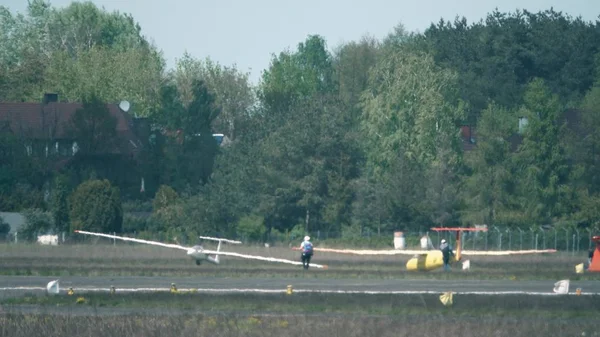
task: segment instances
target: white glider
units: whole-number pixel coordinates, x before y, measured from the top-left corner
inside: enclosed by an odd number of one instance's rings
[[[314,248],[315,251],[337,253],[343,254],[366,255],[417,255],[429,253],[438,250],[362,250],[344,249],[322,248]],[[544,250],[524,250],[502,251],[482,251],[468,250],[462,251],[462,255],[473,256],[477,255],[480,256],[495,256],[518,255],[549,253],[554,253],[557,251],[553,249],[548,249]]]
[[[219,255],[231,256],[249,259],[259,260],[269,262],[282,263],[296,265],[303,265],[302,262],[276,258],[251,255],[220,251],[221,243],[222,242],[241,244],[241,241],[236,241],[224,239],[207,237],[199,237],[202,239],[214,240],[219,242],[217,251],[207,250],[199,245],[191,247],[186,247],[176,244],[169,244],[153,241],[132,238],[106,234],[75,230],[75,233],[109,238],[159,246],[169,248],[179,249],[186,251],[188,256],[195,260],[198,265],[204,260],[216,264],[220,264]],[[327,269],[327,265],[323,265],[311,263],[310,266],[316,268]],[[210,254],[215,255],[213,259]]]

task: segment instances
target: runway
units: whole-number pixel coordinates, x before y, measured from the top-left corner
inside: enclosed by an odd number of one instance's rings
[[[405,279],[385,280],[335,279],[305,278],[243,278],[211,277],[105,277],[84,277],[60,277],[61,292],[65,292],[70,288],[78,292],[86,292],[109,291],[113,285],[117,292],[148,291],[169,291],[173,282],[180,291],[192,289],[199,292],[214,292],[231,293],[235,292],[276,293],[284,293],[288,285],[292,286],[295,292],[360,293],[382,294],[439,293],[451,291],[458,294],[480,294],[485,295],[506,294],[553,295],[554,283],[558,281],[524,280],[425,280],[421,279],[415,280]],[[48,282],[57,279],[56,277],[24,276],[0,276],[0,298],[19,296],[28,293],[44,293]],[[574,294],[577,288],[581,288],[583,295],[600,295],[600,281],[570,281],[570,293]]]

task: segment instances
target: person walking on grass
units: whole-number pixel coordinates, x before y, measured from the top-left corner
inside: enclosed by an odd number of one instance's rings
[[[441,241],[440,249],[443,255],[443,260],[444,268],[445,272],[450,270],[450,263],[449,265],[450,256],[454,256],[454,254],[450,246],[446,241],[447,240],[443,239]]]
[[[303,264],[303,268],[305,269],[309,269],[310,260],[311,260],[313,253],[313,245],[310,241],[310,237],[309,236],[305,236],[303,241],[300,246],[301,252],[301,259]]]

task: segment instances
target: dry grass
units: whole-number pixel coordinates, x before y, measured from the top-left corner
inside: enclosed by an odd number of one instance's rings
[[[591,295],[577,296],[493,295],[454,294],[454,303],[450,309],[442,305],[437,294],[397,294],[391,295],[355,294],[351,295],[322,293],[270,294],[243,293],[221,294],[211,294],[187,292],[174,294],[161,292],[151,293],[81,293],[76,296],[61,295],[57,296],[27,296],[1,300],[2,306],[23,305],[44,307],[52,311],[57,307],[78,309],[82,307],[101,308],[122,308],[156,310],[172,309],[191,310],[201,310],[205,312],[212,312],[302,314],[334,313],[339,314],[414,315],[421,314],[454,317],[514,316],[525,317],[566,317],[575,315],[581,317],[600,317],[600,296]],[[83,305],[76,302],[81,297],[85,299]]]
[[[594,320],[573,323],[566,319],[555,320],[523,319],[511,317],[496,317],[489,319],[460,318],[452,319],[434,316],[388,317],[346,317],[310,316],[302,315],[279,317],[220,315],[216,316],[192,315],[137,315],[110,317],[102,316],[72,317],[74,316],[61,317],[45,315],[0,315],[0,336],[14,337],[81,336],[97,337],[112,336],[145,337],[185,337],[200,336],[227,337],[232,336],[289,337],[302,336],[355,337],[376,336],[380,337],[425,336],[493,336],[497,337],[562,336],[599,336]]]
[[[596,318],[600,316],[600,300],[595,296],[499,296],[455,295],[453,307],[442,306],[437,295],[378,295],[296,294],[289,296],[282,294],[261,295],[257,294],[115,294],[89,293],[76,296],[38,297],[32,296],[3,300],[0,310],[0,337],[73,336],[131,336],[135,337],[206,336],[290,336],[465,336],[598,336]],[[139,275],[213,275],[274,277],[295,276],[302,272],[299,267],[222,257],[222,266],[207,264],[198,267],[181,251],[123,243],[115,245],[78,245],[53,247],[33,245],[0,245],[0,274]],[[404,266],[409,256],[360,256],[320,253],[315,256],[315,262],[330,265],[329,271],[311,270],[313,277],[442,278],[497,279],[515,276],[522,279],[561,279],[567,276],[572,280],[580,278],[600,279],[598,274],[574,275],[574,265],[585,261],[586,257],[583,251],[580,257],[566,254],[502,257],[471,257],[472,271],[416,273],[406,272]],[[298,253],[284,247],[268,247],[226,246],[226,250],[298,260]],[[33,311],[18,311],[27,302]],[[86,298],[81,304],[74,304],[79,296]]]
[[[596,318],[600,316],[600,298],[596,296],[539,296],[505,295],[501,296],[455,295],[453,307],[443,307],[437,295],[370,295],[314,294],[306,293],[289,295],[277,294],[128,293],[122,294],[86,293],[75,296],[33,296],[4,300],[0,309],[0,337],[73,336],[103,337],[107,336],[160,337],[183,336],[259,336],[263,337],[322,336],[334,337],[371,336],[508,336],[512,337],[539,336],[598,336]]]
[[[297,266],[236,258],[223,255],[221,265],[217,266],[207,263],[197,266],[179,250],[135,244],[120,243],[114,246],[102,244],[51,246],[43,246],[31,244],[0,244],[0,273],[7,275],[77,275],[90,276],[103,275],[124,276],[128,275],[151,276],[165,276],[169,275],[190,276],[204,275],[249,277],[256,276],[297,276],[301,270]],[[586,253],[582,251],[581,256],[574,256],[569,253],[501,257],[487,256],[464,257],[471,260],[472,271],[467,272],[443,273],[439,271],[424,273],[407,272],[404,265],[411,256],[362,256],[327,253],[319,253],[315,255],[314,262],[329,265],[329,271],[317,270],[310,273],[315,277],[376,278],[408,278],[507,279],[513,277],[521,279],[555,279],[567,276],[573,279],[600,279],[597,274],[574,275],[574,265],[586,261]],[[287,247],[257,247],[225,245],[225,250],[248,254],[298,260],[298,253]]]

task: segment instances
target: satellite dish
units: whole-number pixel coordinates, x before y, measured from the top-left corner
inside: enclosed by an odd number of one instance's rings
[[[119,103],[119,107],[122,111],[127,112],[129,111],[130,107],[130,103],[128,101],[124,100]]]

